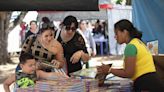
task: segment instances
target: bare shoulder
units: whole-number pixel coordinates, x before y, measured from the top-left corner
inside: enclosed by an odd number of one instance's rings
[[[60,42],[55,39],[53,40],[53,44],[56,48],[61,49],[62,49],[62,46]]]

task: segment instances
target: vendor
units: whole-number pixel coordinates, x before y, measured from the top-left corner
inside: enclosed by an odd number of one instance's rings
[[[124,19],[119,21],[114,25],[114,27],[115,37],[118,43],[121,44],[125,43],[127,44],[124,52],[124,68],[122,69],[114,69],[107,65],[103,65],[97,68],[99,74],[106,74],[111,73],[115,75],[120,77],[129,78],[134,81],[134,90],[138,92],[144,91],[153,92],[163,92],[164,90],[164,88],[157,77],[156,71],[152,56],[151,54],[144,44],[141,39],[142,35],[142,33],[137,30],[129,20]]]

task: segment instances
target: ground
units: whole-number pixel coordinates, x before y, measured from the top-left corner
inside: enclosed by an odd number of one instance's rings
[[[2,86],[4,80],[13,73],[14,73],[15,67],[17,66],[18,62],[19,62],[18,57],[13,57],[10,59],[14,62],[12,64],[0,65],[0,91],[3,92],[4,92],[3,88],[3,84]]]
[[[105,63],[105,64],[109,63],[113,63],[112,67],[117,67],[115,68],[120,67],[122,67],[122,56],[98,56],[91,58],[91,60],[89,62],[90,67],[95,67],[93,66],[101,65],[101,63]],[[19,62],[18,57],[13,57],[11,58],[14,63],[12,64],[0,65],[0,88],[1,92],[4,92],[3,88],[3,84],[2,86],[4,80],[13,73],[14,73],[16,67],[18,63]]]

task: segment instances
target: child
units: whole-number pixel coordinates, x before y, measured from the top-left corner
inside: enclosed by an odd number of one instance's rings
[[[9,87],[13,82],[16,82],[16,87],[21,88],[33,87],[35,85],[35,81],[38,79],[42,78],[43,79],[47,79],[51,77],[56,78],[61,78],[59,79],[64,78],[62,79],[67,78],[69,77],[65,75],[60,73],[50,72],[48,73],[41,70],[36,70],[36,63],[35,59],[31,54],[25,53],[23,54],[21,54],[19,59],[20,61],[20,66],[22,70],[19,71],[12,75],[8,78],[5,80],[3,85],[4,85],[5,92],[10,92]]]

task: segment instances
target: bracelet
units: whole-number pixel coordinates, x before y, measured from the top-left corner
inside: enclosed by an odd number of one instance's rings
[[[108,73],[111,73],[112,68],[110,67],[108,71]]]

